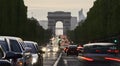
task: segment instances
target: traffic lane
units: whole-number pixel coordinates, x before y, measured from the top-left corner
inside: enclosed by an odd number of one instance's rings
[[[66,56],[66,58],[65,56],[63,60],[65,65],[66,66],[79,66],[80,64],[79,63],[79,59],[78,61],[77,56]]]
[[[55,62],[58,57],[59,54],[56,52],[45,52],[43,55],[43,66],[52,66]]]
[[[62,56],[63,62],[64,60],[64,65],[67,66],[79,66],[80,64],[79,65],[79,60],[78,60],[76,55],[71,55],[67,56],[67,54],[63,52]]]
[[[58,53],[56,52],[46,52],[43,54],[43,58],[46,59],[56,59],[56,58],[58,55]]]

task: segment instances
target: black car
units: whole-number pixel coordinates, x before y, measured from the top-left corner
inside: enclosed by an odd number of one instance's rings
[[[0,44],[3,48],[5,50],[5,54],[6,53],[10,52],[8,53],[14,55],[15,54],[14,58],[10,59],[12,58],[8,59],[12,64],[14,66],[31,66],[32,64],[31,65],[32,59],[31,61],[32,57],[30,53],[30,52],[27,51],[31,50],[26,47],[27,48],[23,48],[21,44],[23,44],[24,43],[22,39],[18,37],[4,36],[0,36]]]
[[[32,52],[32,58],[33,56],[32,61],[32,65],[35,66],[43,66],[43,59],[41,51],[38,49],[38,44],[36,42],[30,41],[24,41],[25,45],[22,46],[27,47],[31,47],[32,49],[31,54]]]
[[[78,56],[78,52],[79,53],[77,49],[77,45],[69,45],[67,51],[66,50],[67,56],[70,55],[74,55]]]

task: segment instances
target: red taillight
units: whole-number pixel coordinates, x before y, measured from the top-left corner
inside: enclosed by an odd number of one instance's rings
[[[107,50],[107,52],[118,53],[119,53],[119,50]]]
[[[112,50],[107,50],[107,52],[112,52]]]
[[[111,60],[120,62],[120,58],[117,58],[105,57],[106,60]]]
[[[84,60],[91,61],[95,61],[91,58],[85,57],[80,57]]]
[[[115,50],[115,53],[119,53],[119,50]]]
[[[100,50],[96,50],[96,52],[102,52]]]

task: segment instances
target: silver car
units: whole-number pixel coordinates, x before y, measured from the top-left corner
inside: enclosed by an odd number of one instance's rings
[[[82,56],[79,56],[80,60],[83,61],[87,61],[91,62],[98,61],[114,61],[115,57],[118,55],[119,51],[116,45],[117,44],[111,43],[89,43],[91,44],[87,44],[83,45],[83,52]]]
[[[37,42],[31,41],[24,41],[25,44],[22,45],[25,47],[29,47],[33,50],[31,50],[32,58],[32,66],[43,66],[43,59],[41,51],[38,49],[38,45]]]
[[[26,47],[25,50],[21,44],[25,44],[24,43],[22,39],[18,37],[4,36],[0,36],[0,44],[3,48],[5,51],[5,53],[10,52],[10,54],[13,54],[11,55],[15,54],[14,58],[10,59],[12,58],[8,59],[12,64],[14,66],[31,66],[31,65],[32,59],[31,61],[32,56],[31,56],[30,52],[27,51],[31,50]],[[21,56],[23,57],[20,57]]]

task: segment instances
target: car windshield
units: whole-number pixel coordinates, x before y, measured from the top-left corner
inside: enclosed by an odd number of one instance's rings
[[[8,44],[4,41],[0,40],[0,44],[3,48],[5,51],[9,51]]]
[[[37,51],[33,43],[25,43],[26,45],[24,46],[32,48],[31,53],[37,53]]]
[[[104,54],[108,53],[108,50],[117,50],[117,46],[115,45],[102,46],[100,45],[95,45],[93,46],[88,46],[84,47],[84,53],[91,53]]]
[[[77,45],[72,45],[70,46],[68,47],[70,48],[77,48]]]

